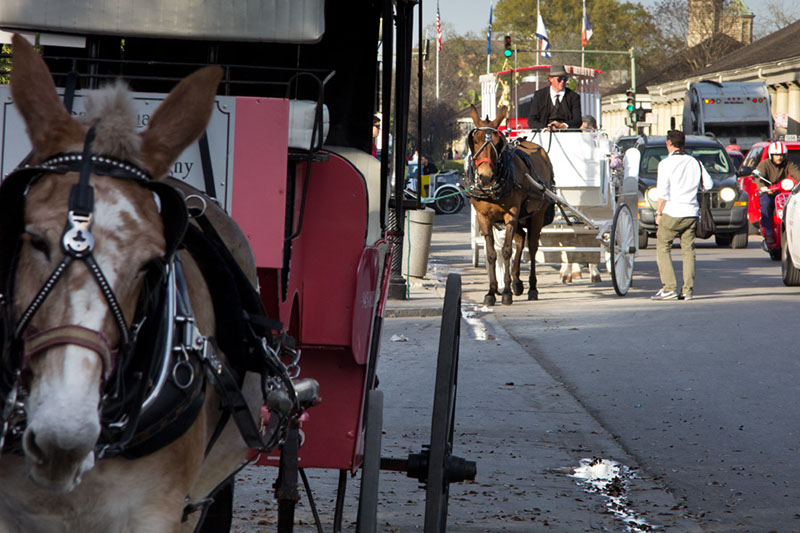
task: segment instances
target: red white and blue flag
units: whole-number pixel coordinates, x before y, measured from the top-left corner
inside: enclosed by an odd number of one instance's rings
[[[539,12],[536,33],[536,37],[540,39],[540,48],[542,55],[546,58],[551,58],[550,49],[550,44],[542,17]]]
[[[585,1],[583,7],[583,22],[581,35],[581,39],[582,47],[585,47],[591,37],[592,37],[593,33],[592,27],[588,19],[588,16],[586,10]]]
[[[442,31],[439,4],[437,0],[436,24],[437,34],[438,51],[441,51],[443,47],[442,38]]]

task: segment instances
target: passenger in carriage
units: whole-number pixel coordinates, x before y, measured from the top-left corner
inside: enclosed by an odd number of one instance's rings
[[[548,79],[550,86],[536,91],[532,103],[532,110],[528,120],[529,129],[540,129],[549,128],[553,130],[578,129],[582,123],[582,117],[580,97],[577,93],[566,87],[569,77],[563,65],[553,65],[550,69]]]
[[[582,122],[580,126],[580,130],[597,130],[597,123],[595,118],[591,115],[584,115],[582,118]]]

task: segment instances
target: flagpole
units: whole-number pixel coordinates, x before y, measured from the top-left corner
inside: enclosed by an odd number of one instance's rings
[[[436,102],[438,105],[439,101],[439,48],[437,44],[436,63]]]
[[[487,68],[486,72],[488,75],[491,71],[490,63],[491,61],[491,44],[492,22],[493,0],[489,0],[490,9],[490,13],[489,24],[487,34]]]
[[[435,93],[437,106],[439,102],[439,53],[441,46],[441,22],[440,17],[439,4],[438,0],[437,1],[437,44],[436,51],[437,49],[436,58],[436,89]]]
[[[584,38],[586,30],[586,9],[585,0],[583,0],[583,10],[582,25],[581,44],[582,42],[581,51],[581,67],[584,68],[584,58],[585,40]]]

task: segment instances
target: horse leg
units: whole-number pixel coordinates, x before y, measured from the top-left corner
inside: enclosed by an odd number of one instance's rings
[[[544,213],[540,213],[537,217],[530,217],[527,229],[528,246],[530,257],[530,272],[529,283],[528,300],[538,300],[537,282],[535,269],[536,261],[535,257],[538,250],[539,240],[544,220]]]
[[[572,278],[573,280],[578,279],[582,279],[581,264],[579,263],[573,263],[571,264],[572,270]]]
[[[573,281],[572,276],[572,269],[571,264],[568,260],[568,256],[566,252],[561,252],[562,258],[562,262],[560,272],[560,281],[564,284],[570,283]]]
[[[496,301],[495,295],[498,293],[498,284],[496,276],[496,269],[497,253],[494,244],[494,236],[491,228],[484,230],[482,226],[481,230],[484,234],[486,259],[485,263],[487,272],[489,279],[489,290],[484,299],[484,305],[491,306],[495,305]]]
[[[522,294],[524,289],[523,284],[520,278],[521,261],[525,242],[525,231],[518,223],[514,239],[514,247],[515,253],[513,261],[512,274],[513,279],[512,290],[514,295],[518,296]]]
[[[591,282],[595,283],[599,283],[602,281],[597,264],[591,263],[588,265],[590,276]]]
[[[505,266],[504,285],[504,289],[502,293],[502,303],[509,306],[513,300],[511,284],[512,283],[511,260],[513,249],[513,243],[516,233],[517,223],[513,214],[506,217],[506,233],[502,248],[502,259]]]

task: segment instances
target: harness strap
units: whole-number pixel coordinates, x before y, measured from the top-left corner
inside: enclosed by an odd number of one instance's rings
[[[241,391],[240,379],[226,362],[216,356],[215,343],[213,337],[208,337],[210,349],[203,362],[207,370],[207,375],[210,381],[214,386],[220,397],[220,402],[223,410],[229,412],[237,426],[244,441],[249,447],[257,449],[265,449],[267,446],[263,439],[260,431],[250,412],[249,407]]]
[[[109,378],[115,367],[117,351],[111,349],[109,341],[101,331],[92,330],[78,325],[66,325],[39,332],[28,327],[29,334],[24,339],[24,359],[26,363],[33,356],[51,347],[68,344],[78,345],[91,350],[98,354],[103,364],[103,374],[105,381]]]

